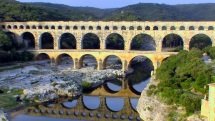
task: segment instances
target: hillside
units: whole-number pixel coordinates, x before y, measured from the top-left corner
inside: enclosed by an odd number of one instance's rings
[[[42,3],[21,3],[14,0],[0,0],[0,21],[59,21],[57,20],[67,21],[71,20],[76,21],[81,20],[85,21],[92,20],[109,20],[120,21],[118,20],[131,21],[135,20],[144,21],[158,21],[156,20],[165,21],[182,20],[189,21],[187,20],[194,21],[206,20],[210,21],[215,20],[215,4],[210,3],[206,4],[198,4],[176,5],[157,4],[147,3],[142,3],[126,6],[126,7],[110,9],[103,9],[88,7],[73,7],[65,5],[60,4]]]

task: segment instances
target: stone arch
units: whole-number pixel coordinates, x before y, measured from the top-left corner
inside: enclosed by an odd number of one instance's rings
[[[97,30],[101,30],[101,26],[97,26]]]
[[[34,25],[33,24],[32,29],[36,29],[36,26]]]
[[[69,33],[65,33],[61,35],[59,42],[59,49],[76,49],[76,42],[77,44],[75,36],[73,34]]]
[[[204,30],[204,26],[199,26],[198,30]]]
[[[74,67],[74,62],[73,58],[68,54],[64,53],[59,55],[58,56],[56,59],[56,64],[59,65],[64,65],[68,67]]]
[[[43,27],[44,26],[40,25],[39,24],[38,29],[43,29]]]
[[[62,26],[58,26],[58,28],[60,31],[63,27]]]
[[[5,25],[1,25],[1,28],[4,29],[6,28]]]
[[[208,29],[209,30],[214,30],[214,27],[213,26],[209,26]]]
[[[158,30],[158,26],[154,26],[153,29],[154,30]]]
[[[132,39],[130,47],[131,50],[135,50],[150,51],[155,51],[156,49],[156,45],[155,41],[152,36],[151,36],[147,34],[139,34],[137,35]]]
[[[109,30],[109,26],[105,26],[105,30]]]
[[[81,26],[81,30],[85,30],[85,26]]]
[[[145,29],[146,30],[150,30],[150,26],[146,26]]]
[[[194,26],[190,26],[189,29],[190,30],[195,30],[195,27]]]
[[[54,31],[55,27],[54,24],[53,26],[52,24],[51,29],[53,29]]]
[[[98,65],[98,61],[97,61],[96,57],[90,54],[84,54],[86,55],[82,55],[80,58],[79,62],[79,66],[80,68],[85,67],[94,67],[92,68],[97,69]]]
[[[10,24],[9,26],[8,24],[7,29],[11,29],[12,28]]]
[[[162,51],[167,52],[177,52],[181,50],[183,50],[183,46],[184,44],[183,40],[181,36],[177,34],[172,33],[167,35],[163,38],[162,45]]]
[[[124,50],[125,44],[124,38],[119,34],[117,33],[113,33],[109,35],[108,35],[105,41],[105,45],[106,49],[110,49],[115,50],[113,49],[118,50]]]
[[[36,61],[42,61],[43,60],[50,61],[51,59],[49,55],[45,53],[40,53],[36,55],[35,58]]]
[[[46,32],[42,34],[41,33],[40,42],[40,49],[54,49],[54,39],[52,35],[53,34],[48,33],[50,32]]]
[[[100,42],[99,38],[96,34],[92,33],[88,33],[84,35],[82,41],[82,49],[100,49]]]
[[[127,27],[123,26],[122,25],[121,30],[126,30],[126,28]]]
[[[130,30],[134,30],[134,26],[130,26],[129,29]]]
[[[185,26],[180,26],[179,30],[180,29],[181,30],[185,30]]]
[[[122,60],[119,56],[113,55],[109,55],[106,57],[105,58],[103,62],[103,69],[122,69]]]
[[[175,26],[171,26],[170,29],[171,30],[176,30],[176,27]]]
[[[49,26],[47,25],[43,28],[48,29],[49,29]]]
[[[70,30],[70,26],[66,26],[65,28],[66,30]]]
[[[190,41],[189,45],[189,49],[195,48],[202,49],[203,49],[208,46],[212,46],[212,41],[210,37],[208,35],[204,34],[197,34],[193,36]]]
[[[30,29],[30,26],[28,25],[26,25],[26,29]]]
[[[26,32],[22,34],[22,40],[26,49],[35,49],[35,38],[33,34],[29,32]]]
[[[78,30],[78,28],[79,27],[75,26],[74,25],[73,30]]]
[[[93,30],[93,26],[89,26],[89,30]]]
[[[14,24],[13,29],[18,29],[17,25],[15,25]]]
[[[162,30],[167,30],[167,27],[166,26],[162,26]]]
[[[118,30],[118,27],[117,26],[113,26],[113,30]]]
[[[20,24],[19,29],[24,29],[24,27],[25,26],[21,25]]]
[[[142,26],[138,26],[137,29],[138,30],[142,30]]]

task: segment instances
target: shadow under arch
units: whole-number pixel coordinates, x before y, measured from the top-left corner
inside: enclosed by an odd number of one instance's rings
[[[52,34],[48,32],[45,32],[41,34],[39,42],[40,48],[41,49],[54,49],[54,39]]]
[[[64,33],[60,36],[59,43],[59,49],[76,49],[77,48],[76,45],[77,42],[75,36],[73,34],[69,33]]]
[[[167,35],[163,38],[162,43],[162,51],[165,52],[178,52],[182,50],[183,50],[184,42],[181,36],[177,34],[173,33],[171,33]]]
[[[71,66],[71,68],[73,64],[74,66],[74,62],[73,58],[68,54],[65,53],[58,55],[56,59],[56,64],[59,65]]]
[[[98,63],[96,57],[90,54],[86,54],[82,56],[81,57],[79,61],[79,66],[80,68],[87,67],[94,67],[92,68],[97,69],[98,65]]]
[[[96,34],[92,33],[88,33],[84,35],[81,43],[82,47],[82,49],[100,49],[100,40],[98,36]]]
[[[135,56],[129,63],[129,69],[133,70],[129,72],[131,72],[131,73],[127,75],[127,76],[126,80],[129,86],[128,86],[130,90],[134,93],[138,95],[140,95],[142,91],[146,86],[151,79],[152,72],[154,71],[154,67],[153,63],[148,57],[144,56],[140,56],[142,55],[138,56]],[[136,86],[136,85],[140,85],[141,86]]]
[[[203,49],[209,46],[212,46],[212,40],[208,35],[204,34],[197,34],[195,35],[191,38],[191,39],[189,43],[189,49],[191,50],[193,48]]]
[[[130,50],[134,50],[149,51],[155,51],[156,49],[156,43],[153,37],[150,35],[142,33],[143,34],[139,34],[134,37],[131,42],[130,46]]]
[[[122,37],[123,36],[117,33],[112,33],[106,37],[105,42],[105,49],[116,50],[124,50],[125,44],[124,38]]]
[[[120,57],[115,55],[110,55],[106,57],[105,58],[103,62],[103,69],[122,69],[122,61]]]
[[[28,49],[35,49],[35,39],[34,35],[30,32],[25,32],[20,36],[22,37],[22,41],[24,45],[25,48]]]

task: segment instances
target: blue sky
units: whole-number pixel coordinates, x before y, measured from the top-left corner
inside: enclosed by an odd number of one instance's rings
[[[101,8],[113,8],[120,7],[132,4],[139,3],[156,3],[173,4],[182,4],[199,3],[215,3],[215,0],[18,0],[16,1],[27,2],[43,2],[58,3],[73,6],[85,6]]]

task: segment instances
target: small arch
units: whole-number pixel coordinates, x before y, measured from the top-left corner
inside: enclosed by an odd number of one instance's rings
[[[54,30],[55,28],[54,24],[53,26],[52,24],[51,29]]]
[[[43,28],[48,29],[49,29],[49,26],[47,25]]]
[[[180,26],[180,30],[185,30],[185,26]]]
[[[78,28],[79,27],[75,26],[74,25],[73,30],[78,30]]]
[[[85,55],[84,55],[80,58],[79,63],[80,68],[82,68],[85,67],[83,68],[88,67],[93,67],[95,70],[98,66],[98,63],[96,59],[93,55],[87,54]]]
[[[109,26],[105,26],[105,30],[109,30]]]
[[[150,26],[146,26],[145,29],[146,30],[150,30]]]
[[[122,69],[122,61],[118,56],[114,55],[110,55],[106,57],[103,62],[103,69]]]
[[[106,49],[117,50],[124,50],[124,45],[125,47],[124,42],[124,40],[122,36],[116,33],[111,33],[113,34],[108,35],[105,41],[105,43]]]
[[[66,26],[65,28],[66,30],[70,30],[70,26]]]
[[[36,29],[36,26],[34,25],[33,24],[32,29]]]
[[[27,24],[26,29],[30,29],[30,26],[28,25]]]
[[[96,34],[92,33],[88,33],[84,35],[82,41],[82,49],[100,49],[100,42],[99,38]]]
[[[142,26],[138,26],[137,29],[138,30],[142,30]]]
[[[122,25],[121,30],[126,30],[126,28],[127,27],[123,26]]]
[[[101,26],[97,26],[97,30],[101,30]]]
[[[154,26],[153,29],[154,30],[158,30],[158,26]]]
[[[172,34],[174,33],[170,34],[169,34],[164,37],[162,43],[162,51],[167,52],[177,52],[181,50],[183,50],[183,45],[184,45],[182,37],[176,34]]]
[[[49,64],[51,61],[51,59],[48,54],[44,53],[41,53],[35,56],[35,58],[36,61],[47,61]]]
[[[198,30],[204,30],[204,27],[203,26],[199,26]]]
[[[81,30],[85,30],[85,26],[81,26]]]
[[[194,35],[191,39],[190,43],[189,44],[189,49],[191,50],[193,48],[203,49],[209,46],[212,46],[212,41],[210,37],[205,34],[196,34],[198,35]]]
[[[33,34],[29,32],[26,32],[22,34],[22,40],[26,49],[35,49],[35,38]]]
[[[38,29],[42,29],[44,28],[40,25],[39,24]]]
[[[171,26],[170,29],[171,30],[176,30],[176,27],[175,26]]]
[[[6,28],[5,25],[2,25],[1,28],[4,29]]]
[[[19,29],[24,29],[24,27],[25,26],[21,25],[20,24]]]
[[[155,51],[156,49],[156,45],[155,41],[152,36],[151,36],[147,34],[139,34],[137,35],[132,39],[130,47],[131,50],[135,50],[150,51]]]
[[[113,30],[118,30],[118,27],[117,26],[113,26]]]
[[[40,49],[54,49],[54,39],[52,35],[50,33],[46,32],[42,34],[40,38]]]
[[[11,25],[9,25],[8,24],[7,29],[11,29]]]
[[[73,68],[74,64],[73,58],[69,55],[65,53],[64,54],[60,54],[56,59],[56,64],[60,66]]]
[[[76,40],[74,36],[75,35],[73,35],[70,33],[65,33],[63,34],[62,34],[59,41],[60,41],[60,49],[76,49]]]
[[[195,30],[195,27],[194,26],[190,26],[189,29],[190,30]]]
[[[62,26],[58,26],[58,29],[61,30],[62,28]]]
[[[89,26],[89,30],[93,30],[93,27],[91,26]]]
[[[17,25],[15,25],[14,24],[13,29],[18,29]]]
[[[213,26],[209,26],[208,29],[209,30],[214,30],[214,27]]]
[[[167,27],[166,26],[162,26],[162,30],[167,30]]]
[[[129,29],[130,30],[134,30],[134,26],[130,26]]]

